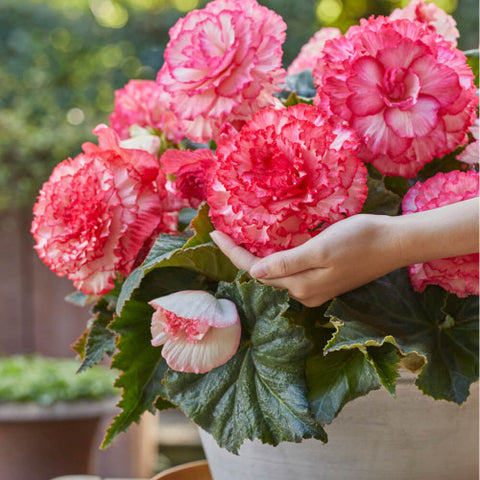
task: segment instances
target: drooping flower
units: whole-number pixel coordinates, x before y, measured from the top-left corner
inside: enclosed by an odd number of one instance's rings
[[[178,292],[152,300],[149,304],[155,309],[151,322],[152,346],[158,346],[163,345],[162,354],[170,368],[181,372],[205,373],[227,362],[235,353],[239,345],[241,334],[240,319],[235,304],[227,299],[218,299],[204,291],[187,290]]]
[[[434,260],[409,266],[409,272],[413,287],[416,291],[423,292],[427,285],[438,285],[460,297],[465,297],[472,294],[479,295],[479,254],[470,254],[454,257]],[[419,182],[408,191],[403,200],[403,213],[406,214],[428,210],[478,197],[479,191],[479,173],[472,171],[467,172],[454,171],[446,173],[438,173],[423,183]]]
[[[359,155],[364,161],[371,162],[382,174],[412,177],[427,163],[436,157],[442,157],[467,141],[466,132],[475,119],[478,101],[471,68],[467,65],[465,56],[425,23],[405,19],[393,20],[384,17],[371,18],[349,29],[345,36],[332,39],[326,43],[319,67],[313,71],[319,93],[315,103],[323,108],[330,108],[332,112],[348,122],[363,143]]]
[[[171,96],[171,107],[185,128],[187,137],[196,141],[204,142],[217,137],[222,124],[227,120],[232,123],[245,122],[259,109],[275,104],[275,99],[272,94],[282,82],[285,72],[281,67],[282,59],[282,44],[285,38],[286,25],[280,16],[253,0],[213,0],[203,9],[190,12],[170,29],[170,40],[165,51],[165,61],[156,80]]]
[[[188,202],[188,206],[194,208],[198,208],[201,203],[206,200],[207,193],[206,182],[207,175],[215,160],[212,150],[206,149],[199,149],[194,151],[186,150],[178,150],[172,149],[166,151],[161,158],[160,162],[164,170],[167,175],[175,175],[175,187],[181,196]]]
[[[184,135],[179,122],[168,106],[170,102],[170,96],[162,87],[154,81],[142,80],[130,80],[123,88],[115,91],[114,111],[109,117],[110,125],[117,133],[121,139],[127,139],[130,135],[131,126],[146,127],[157,129],[163,132],[168,140],[177,143],[181,141]]]
[[[390,16],[390,19],[394,20],[402,18],[406,18],[412,20],[416,20],[433,26],[435,29],[442,37],[451,42],[456,46],[460,34],[456,26],[456,22],[453,17],[433,3],[426,4],[424,0],[412,0],[409,5],[402,9],[398,8],[393,11]]]
[[[310,39],[301,49],[299,54],[291,63],[287,70],[287,75],[292,75],[308,69],[313,70],[317,63],[321,55],[325,42],[331,38],[334,38],[341,35],[341,31],[336,28],[327,27],[319,30]]]
[[[283,110],[267,109],[257,113],[234,137],[219,143],[216,153],[217,162],[208,180],[208,201],[212,221],[217,229],[226,233],[253,253],[262,256],[299,245],[314,236],[329,225],[360,211],[367,195],[365,167],[354,152],[358,144],[351,131],[339,125],[332,124],[311,105],[300,104]]]
[[[138,254],[144,244],[161,226],[162,205],[167,192],[160,190],[159,176],[164,175],[154,157],[145,151],[132,149],[124,149],[119,146],[119,139],[113,130],[102,125],[93,130],[99,137],[99,146],[89,143],[83,145],[84,152],[73,159],[66,159],[55,167],[49,180],[44,184],[34,208],[34,217],[31,230],[36,241],[35,249],[45,264],[59,276],[67,276],[74,284],[77,289],[87,294],[104,294],[112,289],[117,273],[128,275],[132,269]]]
[[[475,121],[474,126],[470,127],[470,131],[474,139],[474,141],[468,144],[465,148],[457,157],[457,159],[468,164],[472,165],[480,163],[480,123],[478,117]]]

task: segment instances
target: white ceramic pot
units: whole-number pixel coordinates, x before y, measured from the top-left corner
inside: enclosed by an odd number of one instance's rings
[[[405,373],[398,381],[396,402],[384,389],[372,392],[347,404],[332,424],[326,427],[330,442],[324,445],[317,440],[306,440],[299,444],[283,442],[275,448],[257,441],[243,443],[238,456],[219,448],[211,436],[204,431],[200,432],[203,445],[214,480],[405,480],[479,480],[478,455],[479,451],[478,424],[478,384],[472,385],[470,398],[461,406],[444,401],[436,401],[422,394],[413,383],[413,376]]]

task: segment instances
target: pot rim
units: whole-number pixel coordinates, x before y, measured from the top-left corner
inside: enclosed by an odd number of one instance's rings
[[[0,422],[8,423],[17,422],[51,421],[72,420],[77,419],[92,418],[112,415],[117,412],[116,405],[120,397],[112,396],[103,399],[93,400],[85,400],[56,402],[50,405],[43,405],[32,402],[8,402],[0,403]]]

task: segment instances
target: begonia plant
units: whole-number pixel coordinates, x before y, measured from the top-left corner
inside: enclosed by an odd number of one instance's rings
[[[110,354],[120,374],[115,384],[123,389],[120,414],[113,420],[103,443],[107,445],[145,412],[177,407],[227,449],[236,453],[244,440],[258,438],[273,445],[312,437],[327,442],[326,427],[349,401],[384,387],[393,395],[401,367],[415,372],[418,389],[435,399],[463,404],[478,376],[478,254],[437,260],[400,269],[317,307],[308,307],[290,298],[287,291],[262,284],[234,266],[209,237],[214,228],[229,235],[239,245],[260,257],[300,245],[346,218],[359,214],[408,215],[479,196],[477,89],[468,57],[455,46],[458,35],[453,19],[434,5],[417,0],[388,17],[365,18],[343,35],[336,29],[318,31],[286,72],[281,65],[286,26],[280,16],[253,0],[213,0],[203,9],[190,12],[173,26],[156,82],[133,80],[117,92],[110,124],[97,126],[98,145],[84,144],[84,153],[60,163],[42,188],[34,209],[33,233],[38,254],[53,271],[72,280],[78,291],[69,298],[75,303],[93,303],[93,319],[74,347],[83,359],[83,370]]]

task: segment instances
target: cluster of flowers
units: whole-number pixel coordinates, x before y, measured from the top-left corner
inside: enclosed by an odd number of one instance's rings
[[[59,275],[69,277],[80,292],[99,296],[112,290],[115,279],[127,276],[144,258],[159,233],[178,234],[178,211],[208,202],[212,224],[258,256],[297,246],[339,220],[360,212],[367,196],[367,162],[382,174],[413,179],[426,164],[469,143],[469,128],[478,139],[477,100],[474,77],[463,53],[455,47],[458,34],[453,19],[434,5],[417,0],[388,17],[372,17],[349,29],[345,35],[332,28],[319,30],[286,72],[282,67],[282,45],[287,27],[280,16],[252,0],[213,0],[202,10],[191,11],[171,29],[164,62],[155,82],[133,80],[116,93],[110,124],[97,126],[98,145],[83,144],[84,153],[60,163],[42,189],[35,206],[32,230],[40,258]],[[198,314],[200,300],[194,294],[189,312],[181,310],[182,300],[152,301],[155,311],[152,330],[155,346],[176,339],[188,352],[172,347],[163,349],[171,367],[181,370],[205,371],[226,361],[237,348],[239,337],[238,316],[212,299],[204,316]],[[478,141],[469,145],[457,158],[465,163],[465,170],[439,174],[412,187],[403,200],[403,214],[430,209],[477,196],[480,177],[471,163],[478,162]],[[421,292],[428,284],[437,284],[459,296],[478,294],[478,254],[410,266],[412,285]],[[317,93],[312,105],[305,103],[286,107],[276,95],[287,76],[307,69],[312,70]],[[191,346],[205,345],[205,339],[218,345],[229,337],[228,348],[195,368]],[[194,150],[185,148],[184,137],[205,147]],[[194,311],[194,325],[184,321]],[[216,150],[206,148],[213,139]],[[216,330],[226,330],[220,339]]]

